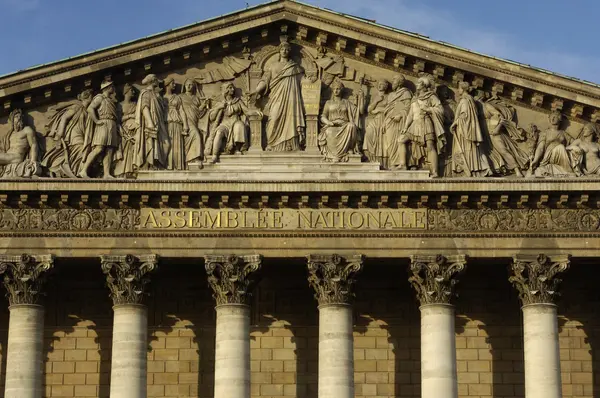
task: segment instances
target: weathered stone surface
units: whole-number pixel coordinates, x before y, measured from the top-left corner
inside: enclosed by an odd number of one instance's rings
[[[48,272],[54,267],[54,256],[50,255],[33,255],[24,254],[16,256],[0,255],[0,274],[3,274],[3,282],[10,305],[29,304],[37,304],[44,292],[43,291]]]
[[[570,268],[570,256],[558,255],[550,257],[544,254],[536,256],[515,256],[511,268],[511,274],[509,280],[518,292],[523,305],[547,303],[548,304],[554,304],[556,299],[560,296],[558,289],[562,280],[559,276]]]
[[[205,257],[205,268],[208,275],[208,282],[213,291],[213,296],[217,305],[232,304],[248,304],[248,301],[252,294],[251,290],[255,282],[256,277],[255,273],[260,270],[262,259],[261,255],[247,255],[239,256],[235,255],[223,256],[218,256],[210,255]]]
[[[410,273],[409,281],[417,293],[417,298],[421,305],[434,304],[450,304],[456,294],[455,290],[455,286],[458,282],[457,276],[464,271],[466,266],[466,257],[458,255],[446,257],[442,255],[432,256],[424,256],[416,255],[411,257]]]
[[[147,294],[146,286],[150,281],[150,273],[154,271],[158,265],[158,257],[155,255],[142,255],[138,256],[130,255],[121,256],[109,255],[103,255],[101,258],[102,271],[106,276],[107,285],[110,291],[110,296],[113,301],[114,305],[129,304],[142,304]]]
[[[315,297],[321,306],[331,304],[350,304],[355,296],[354,285],[356,281],[356,277],[363,269],[364,256],[360,255],[346,256],[335,255],[310,255],[307,257],[308,261],[308,280],[315,293]]]

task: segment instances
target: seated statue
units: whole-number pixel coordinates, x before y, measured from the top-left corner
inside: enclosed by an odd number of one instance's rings
[[[364,97],[361,92],[358,96],[358,106],[348,100],[342,98],[344,87],[342,81],[336,80],[331,86],[333,97],[325,103],[321,117],[321,121],[323,125],[318,137],[318,145],[326,161],[331,162],[348,162],[348,153],[356,153],[359,136],[358,119],[360,116],[360,111],[364,106]]]
[[[227,153],[232,154],[236,152],[244,152],[248,149],[249,141],[247,136],[248,126],[247,115],[256,114],[262,117],[262,112],[250,110],[242,100],[235,95],[235,85],[231,82],[225,82],[222,87],[223,100],[215,105],[209,114],[209,121],[216,128],[211,128],[206,142],[205,155],[209,159],[209,163],[217,163],[220,153]]]
[[[574,141],[566,148],[571,157],[573,169],[577,175],[600,175],[600,145],[598,142],[599,131],[595,123],[587,123],[582,129],[578,138]]]
[[[39,155],[38,144],[35,131],[30,127],[25,125],[23,112],[19,109],[15,109],[10,114],[8,120],[9,126],[9,130],[3,141],[4,152],[0,154],[0,166],[5,166],[1,177],[29,177],[41,175],[42,168],[39,162]]]
[[[559,128],[563,117],[559,112],[554,112],[549,116],[549,120],[552,127],[547,130],[540,133],[532,162],[528,173],[528,177],[534,175],[540,177],[548,176],[553,177],[559,177],[572,176],[576,174],[572,167],[571,160],[567,151],[568,137],[565,131]]]

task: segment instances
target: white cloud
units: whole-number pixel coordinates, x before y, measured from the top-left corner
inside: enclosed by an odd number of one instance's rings
[[[540,47],[531,48],[519,37],[511,34],[490,29],[473,28],[462,21],[453,13],[428,6],[417,1],[399,0],[379,0],[375,1],[355,0],[304,0],[315,5],[365,18],[374,19],[381,24],[392,26],[396,28],[428,36],[432,39],[442,41],[481,53],[507,59],[545,69],[558,73],[600,83],[600,57],[592,53],[588,54],[573,53],[566,49],[548,47],[544,48]]]

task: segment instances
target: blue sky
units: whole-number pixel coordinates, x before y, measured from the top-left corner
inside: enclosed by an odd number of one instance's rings
[[[455,0],[303,0],[307,3],[375,20],[383,24],[418,33],[479,52],[513,60],[594,82],[600,83],[599,24],[600,0]],[[0,75],[39,64],[50,62],[131,40],[245,8],[246,4],[255,5],[265,1],[247,0],[0,0],[2,19],[0,26],[0,46],[4,50],[0,62]]]

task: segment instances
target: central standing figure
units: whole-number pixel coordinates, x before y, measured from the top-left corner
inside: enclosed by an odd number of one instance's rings
[[[279,49],[279,60],[266,68],[261,79],[252,95],[258,99],[263,95],[268,95],[269,99],[264,111],[268,116],[266,128],[267,151],[283,152],[300,150],[305,136],[305,118],[301,90],[301,79],[304,72],[300,65],[290,58],[291,48],[290,43],[282,42]]]

